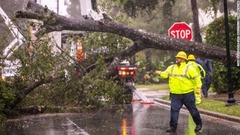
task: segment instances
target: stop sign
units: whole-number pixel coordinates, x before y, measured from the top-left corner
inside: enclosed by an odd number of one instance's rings
[[[191,27],[190,27],[184,22],[176,22],[178,23],[175,23],[169,28],[168,32],[168,36],[174,37],[175,38],[179,38],[187,40],[191,40],[192,38],[192,31]]]

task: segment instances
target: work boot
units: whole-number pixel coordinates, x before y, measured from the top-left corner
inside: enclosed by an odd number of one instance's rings
[[[203,96],[206,98],[208,98],[208,93],[207,93]]]
[[[197,132],[201,130],[202,129],[202,125],[197,125],[195,129],[195,132]]]
[[[171,127],[166,130],[168,133],[175,133],[176,132],[176,128]]]

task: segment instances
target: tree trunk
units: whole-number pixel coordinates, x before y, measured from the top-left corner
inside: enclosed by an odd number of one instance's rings
[[[146,65],[146,70],[148,71],[152,70],[152,51],[154,50],[146,49],[145,51]]]
[[[16,18],[24,18],[42,20],[44,24],[41,28],[36,35],[40,37],[44,34],[54,31],[70,30],[77,31],[85,31],[100,32],[104,32],[111,33],[126,37],[132,40],[135,44],[129,48],[123,53],[116,54],[116,56],[123,58],[127,56],[131,56],[135,54],[139,51],[149,48],[159,49],[163,50],[180,51],[184,51],[187,53],[192,53],[196,55],[205,57],[223,62],[224,64],[227,63],[227,59],[225,51],[223,48],[221,48],[209,45],[205,45],[201,43],[174,38],[167,36],[159,35],[154,33],[146,32],[140,29],[135,29],[123,24],[120,24],[111,19],[107,14],[103,14],[104,18],[99,21],[89,20],[83,19],[85,20],[79,20],[67,18],[63,16],[57,14],[47,9],[36,3],[29,1],[27,6],[26,11],[16,11]],[[232,59],[231,63],[236,65],[237,61],[236,55],[236,51],[231,51],[231,59]],[[122,54],[128,54],[126,55],[119,56]]]
[[[202,43],[202,38],[200,32],[201,34],[199,24],[198,13],[198,9],[196,0],[191,0],[191,5],[193,16],[193,30],[194,34],[193,32],[194,41]]]

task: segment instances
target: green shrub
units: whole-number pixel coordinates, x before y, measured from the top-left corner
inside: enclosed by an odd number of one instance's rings
[[[218,18],[207,27],[206,32],[206,43],[211,45],[218,46],[224,48],[226,48],[226,41],[225,32],[224,21],[224,17],[219,17],[221,18]],[[227,92],[228,88],[227,66],[222,63],[215,61],[213,61],[213,64],[214,72],[212,80],[213,84],[213,90],[219,93],[222,93]],[[237,50],[237,24],[237,18],[234,16],[229,16],[229,25],[230,49],[233,50]],[[236,67],[234,67],[235,65],[231,67],[231,82],[234,90],[236,90],[240,89],[240,69]]]
[[[12,88],[8,86],[5,81],[1,80],[0,81],[0,122],[1,122],[6,118],[5,116],[5,112],[8,106],[10,106],[13,102],[15,98],[15,95],[12,89],[10,89]]]

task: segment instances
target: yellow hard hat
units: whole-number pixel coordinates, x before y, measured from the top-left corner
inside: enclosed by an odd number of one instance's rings
[[[185,52],[183,51],[182,51],[178,52],[178,54],[174,57],[178,58],[181,58],[187,60],[187,56]]]
[[[195,60],[195,56],[193,54],[189,54],[191,55],[188,55],[188,60]]]

